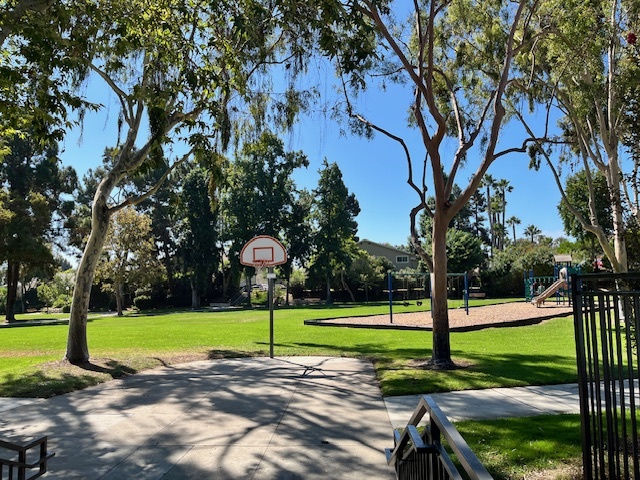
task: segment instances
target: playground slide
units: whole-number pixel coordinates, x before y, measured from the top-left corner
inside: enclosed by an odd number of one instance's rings
[[[567,287],[567,283],[564,278],[560,278],[552,284],[552,285],[539,295],[535,297],[530,302],[538,307],[549,297],[558,291],[560,288]]]

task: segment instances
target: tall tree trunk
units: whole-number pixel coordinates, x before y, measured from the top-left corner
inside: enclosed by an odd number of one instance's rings
[[[8,260],[7,271],[7,287],[6,310],[6,321],[10,323],[15,321],[15,306],[17,298],[17,294],[19,279],[20,263],[12,260]]]
[[[628,271],[628,261],[625,237],[625,225],[621,197],[620,174],[620,169],[617,157],[613,156],[610,160],[610,175],[607,176],[607,181],[611,194],[613,229],[613,234],[615,257],[617,262],[611,262],[613,268],[616,273],[623,273]]]
[[[494,241],[495,243],[494,235],[493,218],[493,214],[491,206],[491,198],[490,187],[487,183],[486,189],[487,205],[487,215],[489,223],[490,250],[490,254],[493,258],[494,248]]]
[[[168,231],[164,230],[162,234],[162,249],[164,256],[164,264],[167,274],[167,282],[169,291],[171,296],[175,296],[175,284],[174,279],[173,264],[170,250],[168,245],[169,239]]]
[[[193,279],[192,278],[190,282],[191,290],[191,308],[194,310],[200,308],[200,295],[199,295],[197,286]]]
[[[252,301],[251,296],[252,292],[251,283],[251,276],[249,272],[248,273],[248,268],[245,268],[245,287],[247,294],[247,304],[249,308],[252,308]]]
[[[285,305],[288,306],[290,305],[289,299],[290,293],[290,286],[291,266],[291,262],[288,262],[288,263],[285,267],[286,292]]]
[[[124,285],[120,282],[116,282],[114,286],[116,302],[116,306],[117,316],[123,316],[123,309]]]
[[[447,262],[446,243],[447,221],[435,212],[432,234],[432,248],[433,270],[431,275],[432,295],[432,301],[431,305],[433,322],[433,340],[432,363],[438,367],[447,368],[453,367],[450,344],[448,311],[447,292]]]
[[[87,320],[91,290],[94,281],[95,273],[106,238],[110,219],[110,212],[107,206],[107,201],[115,183],[114,179],[109,177],[100,183],[95,195],[92,210],[92,229],[76,274],[76,281],[71,306],[67,347],[65,358],[74,365],[89,362],[89,353],[87,339]]]
[[[331,305],[333,303],[331,295],[331,291],[330,276],[328,273],[326,276],[326,303],[327,305]]]

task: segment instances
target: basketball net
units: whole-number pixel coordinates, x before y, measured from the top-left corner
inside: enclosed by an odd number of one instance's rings
[[[268,260],[264,260],[262,261],[256,261],[255,265],[254,266],[256,270],[256,282],[258,279],[258,277],[263,277],[261,278],[266,279],[266,275],[264,273],[266,268],[268,273],[268,268],[267,264],[270,262]]]

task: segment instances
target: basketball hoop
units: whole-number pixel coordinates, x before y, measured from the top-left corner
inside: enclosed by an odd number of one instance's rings
[[[265,235],[255,237],[245,244],[240,254],[240,264],[247,266],[252,266],[257,268],[272,267],[283,264],[287,262],[287,254],[285,249],[281,242],[274,238]]]
[[[287,253],[283,245],[277,239],[264,235],[255,237],[246,243],[240,253],[240,263],[245,266],[253,266],[258,270],[267,267],[269,272],[267,275],[268,281],[268,299],[270,318],[269,326],[270,334],[270,357],[273,358],[274,354],[273,296],[274,282],[276,276],[273,272],[273,267],[287,262]]]

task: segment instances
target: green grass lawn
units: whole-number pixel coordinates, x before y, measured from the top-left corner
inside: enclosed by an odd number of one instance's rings
[[[573,382],[576,378],[572,320],[569,316],[533,326],[510,328],[499,328],[451,334],[452,355],[461,368],[447,371],[428,370],[415,365],[416,360],[429,358],[431,354],[431,331],[384,330],[305,326],[303,320],[388,313],[388,304],[282,308],[275,311],[275,355],[317,355],[362,357],[373,359],[384,395],[394,395],[504,386]],[[0,329],[0,396],[50,396],[158,365],[196,359],[269,354],[269,312],[264,309],[227,311],[192,311],[129,313],[123,317],[91,316],[88,325],[89,348],[95,368],[89,370],[69,365],[61,361],[65,353],[67,325],[48,325]],[[414,304],[406,306],[394,305],[394,312],[414,311],[419,308]]]
[[[426,370],[417,364],[431,356],[431,332],[421,331],[305,326],[303,320],[388,313],[388,304],[369,304],[281,308],[275,311],[275,355],[318,355],[363,357],[373,360],[384,395],[394,395],[492,387],[572,382],[576,380],[575,352],[572,317],[565,317],[530,326],[451,333],[452,356],[461,368],[445,371]],[[88,335],[92,366],[81,368],[62,361],[66,347],[67,325],[53,324],[0,329],[0,396],[46,397],[78,389],[159,365],[208,358],[269,355],[269,312],[265,309],[228,311],[162,311],[127,314],[123,317],[97,315],[89,316]],[[531,471],[544,472],[543,478],[565,478],[566,465],[574,466],[580,462],[579,419],[569,416],[550,416],[521,419],[457,423],[457,427],[480,459],[497,479],[521,478]],[[429,305],[412,305],[394,304],[394,314],[427,309]],[[25,325],[34,320],[64,318],[64,315],[31,315],[18,317]],[[492,301],[475,300],[473,304],[486,304]]]
[[[582,471],[582,450],[580,434],[580,415],[542,415],[540,416],[484,421],[466,421],[456,423],[456,427],[474,452],[496,480],[502,480],[528,478],[543,479],[561,479],[580,478]]]

